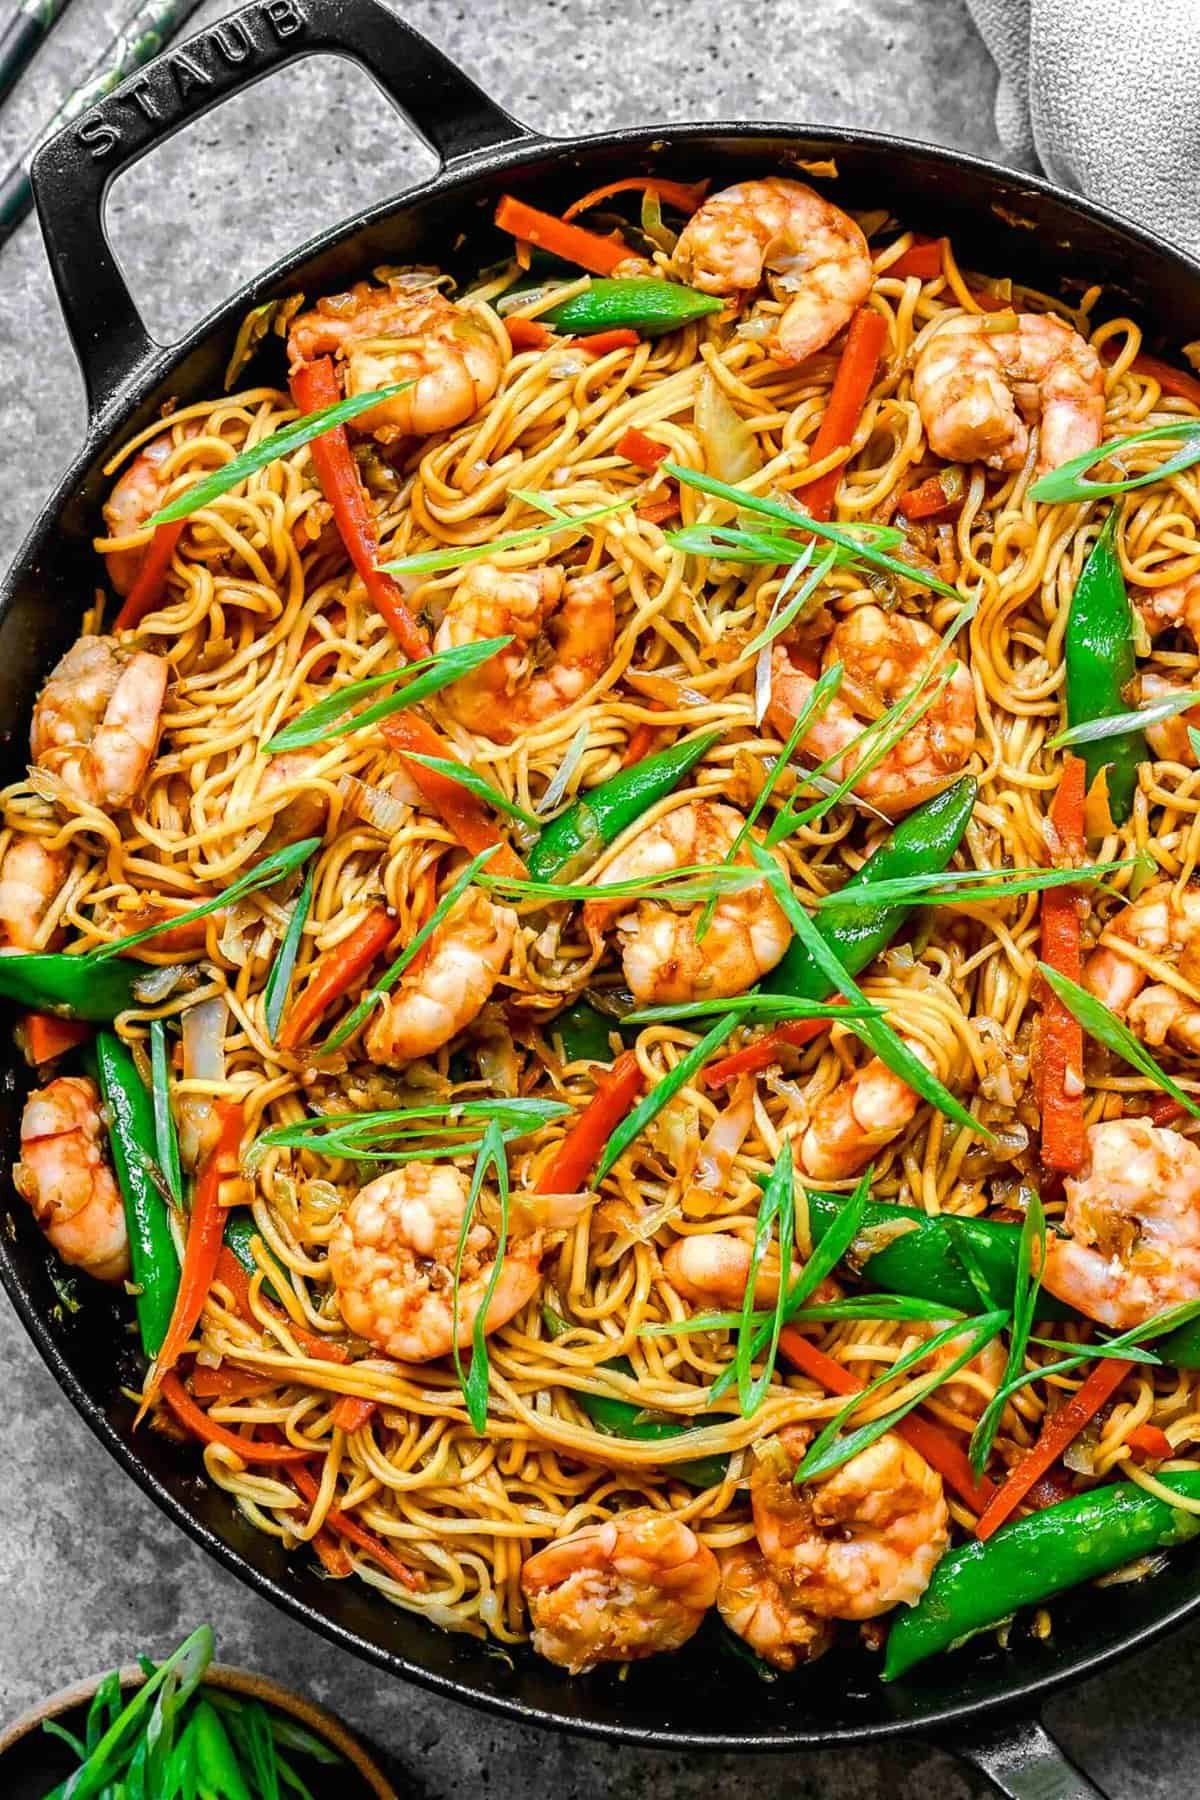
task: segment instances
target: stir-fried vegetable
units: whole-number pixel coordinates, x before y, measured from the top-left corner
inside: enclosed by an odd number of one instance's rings
[[[1200,420],[1181,418],[1178,422],[1149,428],[1103,443],[1095,449],[1070,459],[1037,479],[1029,489],[1029,498],[1044,504],[1069,504],[1123,493],[1164,480],[1191,467],[1200,460]],[[1087,478],[1087,471],[1100,461],[1115,461],[1146,444],[1179,444],[1178,449],[1155,467],[1142,474],[1119,477],[1115,480],[1095,481]]]
[[[524,243],[540,248],[559,258],[601,276],[609,276],[634,253],[613,238],[605,238],[542,211],[506,194],[497,205],[494,217],[496,226]]]
[[[584,336],[621,328],[629,328],[645,337],[653,337],[680,328],[705,316],[721,311],[725,303],[721,299],[676,283],[651,278],[634,277],[622,279],[594,279],[586,290],[541,313],[539,318],[559,330]]]
[[[1064,641],[1066,707],[1068,727],[1072,730],[1090,721],[1110,719],[1127,711],[1124,695],[1136,673],[1134,615],[1125,586],[1115,542],[1118,510],[1112,509],[1081,572],[1072,598]],[[1083,753],[1088,789],[1102,768],[1107,771],[1107,798],[1110,815],[1115,825],[1122,825],[1131,813],[1139,766],[1148,753],[1144,737],[1137,731],[1085,745]]]
[[[1038,1084],[1041,1119],[1041,1155],[1044,1168],[1064,1174],[1078,1175],[1085,1158],[1083,1054],[1082,1030],[1076,1018],[1052,986],[1046,990],[1042,1006],[1038,1052]],[[1041,899],[1041,947],[1043,963],[1077,985],[1082,963],[1079,898],[1073,886],[1048,889]],[[1060,783],[1050,810],[1050,820],[1063,854],[1079,860],[1083,853],[1086,776],[1084,762],[1069,755],[1064,761]]]
[[[109,1022],[137,1003],[132,990],[140,972],[136,966],[98,961],[93,957],[43,953],[15,953],[0,956],[0,996],[28,1007],[60,1011],[74,1019],[93,1022]]]
[[[825,460],[832,452],[849,449],[876,375],[880,356],[887,339],[887,320],[884,314],[864,305],[854,314],[823,417],[810,449],[810,465]],[[801,490],[805,509],[814,520],[827,520],[832,514],[844,465],[839,465]]]
[[[384,720],[382,731],[391,746],[405,759],[405,765],[421,794],[461,844],[472,856],[494,851],[489,867],[494,875],[524,876],[525,865],[499,833],[484,803],[456,776],[446,776],[436,764],[457,760],[448,755],[449,748],[431,725],[414,713]],[[433,765],[413,760],[413,753],[435,760]]]
[[[713,733],[682,740],[630,767],[584,793],[544,829],[528,854],[529,876],[536,881],[569,881],[590,866],[602,851],[647,810],[671,791],[679,781],[718,742],[718,734]]]
[[[111,1031],[102,1031],[96,1036],[95,1057],[104,1103],[111,1151],[124,1206],[135,1295],[135,1307],[143,1351],[152,1360],[160,1354],[172,1317],[180,1280],[179,1264],[169,1224],[167,1205],[161,1190],[167,1179],[159,1158],[154,1104],[124,1043]]]

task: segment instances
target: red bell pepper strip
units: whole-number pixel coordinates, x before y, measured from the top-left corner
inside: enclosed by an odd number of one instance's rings
[[[940,475],[933,475],[917,486],[901,495],[898,502],[898,509],[906,519],[914,521],[934,517],[954,507],[961,507],[961,498],[957,500],[947,495]]]
[[[974,1511],[982,1512],[994,1496],[995,1488],[986,1480],[976,1483],[967,1455],[936,1423],[911,1413],[897,1423],[896,1432],[928,1462]],[[796,1368],[834,1393],[847,1396],[860,1391],[862,1384],[843,1366],[818,1348],[793,1327],[785,1325],[780,1335],[780,1350]]]
[[[881,272],[886,277],[907,278],[915,275],[922,281],[932,280],[941,274],[943,265],[942,239],[916,238],[908,250]]]
[[[1139,350],[1132,362],[1134,371],[1156,381],[1166,395],[1185,399],[1200,408],[1200,377],[1177,368]],[[1102,348],[1101,354],[1109,361],[1114,361],[1123,346],[1110,339]]]
[[[662,729],[646,721],[640,721],[631,733],[621,760],[621,768],[629,768],[648,757],[655,749]],[[664,710],[661,702],[652,700],[647,703],[652,710],[660,711]]]
[[[1153,1125],[1159,1127],[1170,1127],[1186,1116],[1186,1109],[1169,1095],[1164,1094],[1157,1097],[1151,1102],[1146,1116]]]
[[[1134,1365],[1123,1359],[1107,1358],[1098,1362],[1076,1393],[1056,1412],[1045,1419],[1037,1442],[1016,1465],[976,1525],[976,1537],[983,1541],[1003,1524],[1036,1483],[1059,1458],[1121,1384]]]
[[[1174,1454],[1172,1445],[1165,1432],[1153,1425],[1143,1424],[1130,1431],[1124,1441],[1136,1455],[1158,1460],[1168,1459]]]
[[[205,1411],[197,1405],[187,1393],[176,1372],[170,1371],[162,1376],[161,1387],[162,1398],[184,1427],[203,1442],[221,1445],[233,1451],[247,1464],[289,1464],[302,1462],[322,1453],[320,1449],[258,1441],[243,1436],[210,1419]]]
[[[784,1047],[801,1047],[812,1041],[830,1026],[831,1022],[827,1017],[784,1022],[728,1056],[709,1065],[702,1073],[706,1087],[721,1086],[743,1074],[760,1072],[778,1061],[780,1049]]]
[[[615,445],[615,453],[648,473],[653,472],[661,461],[665,460],[670,454],[668,447],[656,442],[638,428],[629,427]]]
[[[165,590],[166,578],[177,543],[187,521],[181,520],[156,527],[142,560],[137,576],[114,621],[113,629],[117,631],[132,630],[159,605]]]
[[[197,1363],[189,1378],[191,1393],[196,1399],[212,1399],[217,1398],[234,1401],[255,1396],[270,1391],[279,1385],[277,1378],[227,1363],[215,1368]]]
[[[422,1575],[404,1565],[381,1540],[349,1515],[331,1507],[326,1515],[322,1530],[333,1533],[360,1548],[394,1578],[411,1591],[422,1591],[426,1584]],[[319,1484],[307,1468],[298,1466],[291,1470],[290,1478],[311,1508],[318,1496]]]
[[[213,1282],[221,1249],[225,1215],[219,1199],[222,1181],[235,1165],[244,1123],[241,1103],[225,1101],[218,1104],[219,1138],[200,1168],[192,1205],[178,1291],[168,1327],[157,1356],[150,1368],[136,1424],[152,1404],[167,1374],[173,1369],[199,1318]]]
[[[498,203],[494,217],[496,226],[520,240],[541,248],[598,276],[612,276],[620,264],[628,260],[632,254],[628,247],[611,238],[605,238],[530,206],[506,193]]]
[[[644,1089],[645,1079],[634,1051],[625,1051],[599,1080],[595,1094],[562,1141],[537,1182],[534,1191],[543,1194],[575,1193],[583,1189],[617,1125],[624,1119]]]
[[[310,1358],[344,1365],[351,1359],[347,1347],[333,1339],[311,1332],[294,1322],[287,1313],[263,1298],[262,1302],[268,1313],[285,1323],[297,1342]],[[247,1323],[258,1323],[250,1303],[250,1278],[241,1264],[227,1246],[223,1245],[216,1266],[216,1280],[226,1287],[233,1300],[234,1308]]]
[[[429,643],[407,608],[402,591],[392,577],[379,571],[381,555],[371,506],[352,455],[345,426],[337,426],[312,439],[309,449],[321,488],[332,510],[345,550],[363,582],[371,602],[390,627],[405,655],[413,661],[429,654]],[[322,356],[292,370],[291,392],[299,409],[306,414],[336,403],[343,398],[332,358]]]
[[[340,1397],[332,1409],[331,1416],[333,1424],[347,1434],[353,1433],[371,1420],[377,1409],[377,1403],[371,1400],[348,1395]]]
[[[810,450],[810,463],[821,461],[835,451],[849,447],[874,380],[887,333],[887,324],[882,314],[869,307],[861,307],[852,318],[824,416]],[[798,492],[799,505],[812,517],[823,522],[831,517],[844,461]]]
[[[681,506],[678,490],[672,486],[663,492],[662,497],[651,500],[636,508],[636,517],[650,523],[661,524],[674,517],[680,516]]]
[[[504,322],[514,353],[531,349],[542,349],[548,346],[552,340],[552,335],[548,327],[539,320],[511,317]]]
[[[372,966],[396,934],[396,921],[382,906],[370,912],[348,937],[325,953],[319,960],[303,991],[292,1005],[278,1038],[280,1048],[293,1050],[336,1001],[352,987]]]
[[[639,333],[631,328],[616,328],[610,330],[571,340],[574,346],[597,358],[616,350],[636,347],[641,341]]]
[[[709,185],[707,178],[692,184],[654,177],[633,177],[616,181],[590,191],[566,208],[562,216],[564,222],[568,222],[583,212],[620,193],[631,191],[654,192],[681,212],[690,214],[700,205]]]
[[[474,855],[490,847],[499,845],[488,866],[488,872],[524,878],[528,871],[498,831],[486,806],[466,788],[441,772],[406,760],[406,770],[423,796],[463,847]],[[408,752],[454,760],[452,749],[428,723],[413,713],[401,713],[381,722],[381,729],[393,748],[402,755]]]
[[[81,1021],[36,1011],[24,1014],[16,1028],[17,1041],[28,1062],[35,1067],[51,1062],[79,1045],[91,1036],[91,1026]]]
[[[1082,1027],[1056,994],[1046,991],[1042,996],[1039,1080],[1041,1119],[1041,1160],[1045,1169],[1065,1174],[1079,1174],[1085,1160]],[[1081,942],[1078,894],[1072,886],[1045,889],[1041,897],[1041,959],[1052,969],[1078,983],[1081,971]],[[1084,845],[1084,808],[1086,796],[1086,770],[1083,759],[1068,754],[1049,816],[1064,850],[1081,857]]]

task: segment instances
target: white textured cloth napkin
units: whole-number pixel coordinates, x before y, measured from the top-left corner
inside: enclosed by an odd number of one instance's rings
[[[1079,190],[1195,252],[1200,251],[1200,0],[968,0],[968,6],[1001,74],[996,107],[996,128],[1010,156],[1028,167],[1038,162],[1051,179]]]

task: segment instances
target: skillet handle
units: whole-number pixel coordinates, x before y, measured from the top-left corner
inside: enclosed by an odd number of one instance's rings
[[[158,354],[132,299],[109,244],[104,223],[104,201],[113,179],[157,144],[216,105],[291,62],[320,52],[343,55],[363,66],[446,165],[479,150],[534,136],[490,99],[437,48],[377,0],[257,0],[159,56],[41,147],[32,164],[32,186],[62,311],[83,372],[90,418],[94,423]]]
[[[982,1723],[939,1738],[939,1746],[978,1768],[1007,1800],[1106,1800],[1106,1795],[1073,1764],[1037,1718],[1011,1717]]]

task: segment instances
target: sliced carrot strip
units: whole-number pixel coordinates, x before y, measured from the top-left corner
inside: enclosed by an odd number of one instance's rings
[[[184,1388],[177,1374],[172,1369],[161,1378],[161,1397],[186,1429],[204,1442],[221,1445],[235,1452],[246,1464],[299,1463],[321,1454],[320,1448],[308,1449],[296,1446],[258,1441],[243,1436],[211,1420],[205,1411],[195,1404]]]
[[[619,328],[572,339],[572,344],[593,356],[599,357],[620,349],[637,347],[641,340],[639,334],[631,328]]]
[[[1080,1024],[1056,994],[1047,990],[1042,997],[1039,1081],[1041,1116],[1041,1160],[1046,1169],[1073,1175],[1082,1170],[1086,1149],[1082,1084],[1083,1036]],[[1072,886],[1045,889],[1041,897],[1041,959],[1057,972],[1078,983],[1081,971],[1081,937],[1078,894]],[[1062,846],[1076,856],[1083,855],[1086,766],[1081,758],[1067,755],[1060,783],[1049,813]]]
[[[253,1397],[271,1390],[279,1385],[279,1378],[266,1377],[260,1372],[245,1370],[227,1363],[215,1368],[197,1363],[189,1378],[192,1395],[198,1399],[220,1398],[233,1400]]]
[[[592,1170],[599,1160],[615,1128],[628,1113],[645,1086],[645,1078],[634,1051],[625,1051],[600,1079],[593,1097],[562,1141],[536,1185],[535,1191],[541,1193],[574,1193],[585,1187]]]
[[[647,472],[653,472],[661,461],[665,460],[670,454],[668,447],[658,443],[636,427],[629,427],[615,445],[615,453]]]
[[[939,475],[933,475],[917,486],[901,495],[898,502],[898,509],[905,518],[913,521],[933,517],[961,504],[961,500],[948,498]]]
[[[562,216],[564,222],[568,222],[585,211],[620,193],[630,191],[650,191],[670,202],[678,211],[690,214],[700,205],[709,185],[707,178],[692,184],[654,177],[633,177],[623,179],[592,190],[566,208]]]
[[[730,1055],[711,1064],[703,1072],[704,1084],[709,1087],[721,1086],[743,1074],[760,1072],[779,1060],[779,1052],[782,1047],[803,1047],[830,1027],[832,1020],[820,1018],[784,1022]]]
[[[869,307],[862,307],[853,316],[823,418],[811,448],[810,463],[820,462],[836,450],[849,448],[873,383],[887,333],[887,324],[882,314]],[[844,462],[798,492],[799,503],[810,516],[821,521],[830,519]]]
[[[411,1591],[422,1591],[426,1585],[423,1576],[408,1567],[376,1536],[349,1515],[332,1508],[326,1515],[322,1530],[331,1532],[360,1548],[390,1574]],[[319,1484],[308,1469],[298,1466],[291,1470],[291,1478],[303,1498],[312,1506],[318,1496]]]
[[[347,938],[327,951],[318,961],[304,989],[292,1006],[278,1037],[280,1049],[293,1050],[340,997],[346,993],[373,965],[390,943],[396,932],[396,921],[384,907],[372,910]]]
[[[340,1398],[332,1409],[331,1416],[333,1424],[339,1429],[349,1434],[359,1429],[371,1420],[377,1410],[377,1403],[372,1400],[347,1395]]]
[[[552,340],[552,335],[548,327],[539,321],[517,317],[510,317],[504,322],[514,352],[532,349],[542,349],[549,345]]]
[[[541,248],[596,275],[611,276],[632,254],[628,247],[611,238],[605,238],[530,206],[506,193],[498,203],[494,217],[496,226],[520,240]]]
[[[526,868],[498,831],[487,808],[467,788],[440,772],[406,760],[406,770],[426,800],[463,847],[474,855],[491,846],[499,846],[489,865],[489,872],[524,878],[528,874]],[[428,723],[412,713],[401,713],[381,722],[383,734],[398,753],[412,752],[455,760],[452,749]]]
[[[350,1361],[350,1353],[346,1346],[333,1339],[311,1332],[296,1323],[281,1309],[264,1298],[263,1302],[269,1314],[285,1323],[296,1341],[311,1359],[341,1364]],[[229,1248],[223,1244],[217,1261],[215,1279],[225,1286],[232,1298],[235,1310],[246,1322],[255,1325],[259,1324],[250,1303],[250,1277]]]
[[[976,1525],[976,1536],[981,1540],[988,1538],[1011,1514],[1038,1480],[1063,1453],[1123,1382],[1133,1365],[1124,1359],[1109,1358],[1098,1361],[1078,1391],[1057,1411],[1045,1419],[1037,1442],[1016,1465]]]
[[[177,543],[187,521],[180,520],[156,527],[145,553],[137,576],[114,621],[113,631],[132,630],[159,605],[165,591],[166,578]]]
[[[30,1012],[23,1015],[16,1028],[17,1039],[28,1062],[36,1067],[55,1060],[91,1037],[91,1027],[85,1022],[42,1012]]]
[[[1169,1438],[1160,1428],[1146,1423],[1129,1432],[1125,1440],[1134,1453],[1158,1460],[1169,1459],[1174,1453]]]

